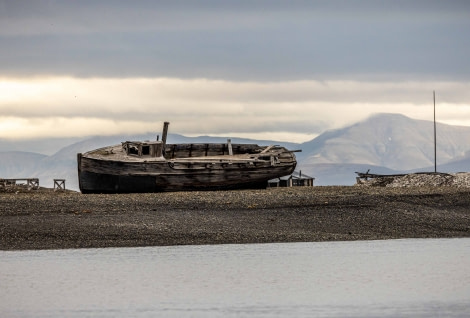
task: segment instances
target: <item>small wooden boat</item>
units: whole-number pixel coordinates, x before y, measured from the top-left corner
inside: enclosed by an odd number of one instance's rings
[[[268,180],[291,174],[296,166],[296,160],[294,152],[301,150],[290,151],[283,147],[275,145],[267,146],[259,146],[255,144],[232,144],[229,139],[226,144],[207,143],[203,144],[166,144],[167,133],[169,123],[165,121],[161,141],[125,141],[120,144],[77,154],[79,186],[82,193],[122,193],[176,191],[266,188]]]

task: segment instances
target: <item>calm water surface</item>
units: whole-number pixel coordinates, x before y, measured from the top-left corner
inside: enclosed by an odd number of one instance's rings
[[[470,317],[470,239],[416,239],[377,241],[193,246],[91,249],[36,251],[0,251],[0,317],[231,317],[395,317],[399,316],[420,317]]]

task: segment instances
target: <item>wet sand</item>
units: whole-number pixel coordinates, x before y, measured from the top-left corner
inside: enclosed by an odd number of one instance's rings
[[[348,186],[320,187],[277,188],[262,190],[160,193],[144,194],[85,195],[75,192],[56,192],[46,189],[26,191],[13,191],[0,193],[0,250],[81,248],[100,247],[124,247],[170,245],[287,242],[366,240],[408,238],[431,238],[470,237],[470,189],[453,187],[421,187],[399,188]]]

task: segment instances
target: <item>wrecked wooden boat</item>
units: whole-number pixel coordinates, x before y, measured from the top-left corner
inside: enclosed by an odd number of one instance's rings
[[[82,193],[125,193],[148,192],[215,190],[266,188],[268,180],[291,174],[296,166],[296,158],[294,154],[298,150],[290,151],[283,147],[275,145],[267,146],[259,146],[255,144],[232,144],[229,139],[227,143],[181,144],[166,144],[169,123],[165,121],[161,141],[126,141],[118,145],[101,148],[77,155],[78,166],[79,188]]]

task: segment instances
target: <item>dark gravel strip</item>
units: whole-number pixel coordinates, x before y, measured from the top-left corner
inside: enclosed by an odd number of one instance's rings
[[[407,238],[470,237],[470,189],[447,187],[420,188],[338,187],[282,188],[262,190],[103,195],[84,195],[74,192],[54,192],[46,189],[0,193],[0,249],[5,250],[143,246],[197,244],[250,243],[349,240],[361,240]]]

